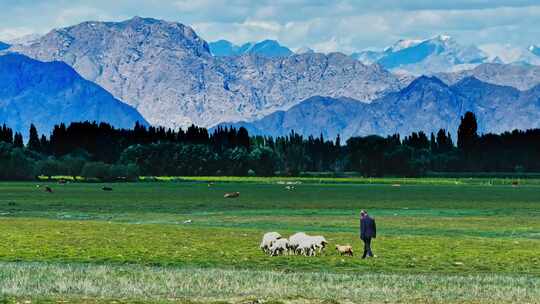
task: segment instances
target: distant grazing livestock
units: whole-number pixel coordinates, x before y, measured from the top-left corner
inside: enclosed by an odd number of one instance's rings
[[[236,198],[240,196],[240,192],[232,192],[230,193],[226,193],[224,194],[224,198]]]
[[[292,191],[296,190],[295,186],[286,186],[285,189],[291,191]]]
[[[282,238],[282,237],[279,233],[275,232],[269,232],[264,234],[260,245],[260,249],[267,254],[271,254],[270,249],[274,242]]]
[[[51,189],[49,186],[46,186],[45,189],[45,191],[49,193],[53,193],[52,187]]]
[[[336,249],[338,253],[342,256],[344,255],[353,256],[353,250],[352,246],[348,245],[336,245]]]
[[[58,184],[65,184],[68,182],[64,179],[59,179],[58,182]]]
[[[114,190],[110,187],[107,187],[106,186],[102,187],[102,190],[105,191],[110,191]]]

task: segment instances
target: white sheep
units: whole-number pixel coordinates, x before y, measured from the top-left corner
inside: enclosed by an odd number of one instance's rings
[[[276,232],[269,232],[264,234],[260,245],[261,250],[265,253],[270,253],[270,248],[275,241],[282,238],[280,234]]]
[[[322,236],[313,236],[311,237],[310,237],[313,243],[314,247],[320,255],[328,243],[324,237]]]
[[[288,247],[289,243],[288,240],[286,238],[282,238],[273,242],[270,248],[270,255],[274,256],[279,255],[285,254],[288,252],[289,246]]]
[[[295,253],[299,254],[300,252],[297,251],[299,245],[301,241],[307,237],[309,236],[303,232],[299,232],[294,234],[289,237],[289,247],[292,252]]]
[[[314,255],[317,253],[321,254],[324,249],[328,243],[326,239],[322,236],[310,236],[302,232],[300,232],[293,235],[289,238],[289,246],[292,252],[299,254],[310,255]]]
[[[311,256],[315,255],[315,246],[313,241],[308,235],[308,237],[301,239],[295,251],[297,254],[301,254],[305,256]]]

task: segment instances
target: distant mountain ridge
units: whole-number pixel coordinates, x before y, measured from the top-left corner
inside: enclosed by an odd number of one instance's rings
[[[245,54],[259,55],[271,58],[274,57],[285,57],[295,54],[290,49],[284,46],[280,45],[280,43],[275,40],[264,40],[256,43],[250,42],[244,44],[240,46],[234,44],[226,40],[220,40],[208,43],[212,55],[221,57],[226,56],[239,56]]]
[[[253,134],[279,136],[287,135],[293,130],[299,134],[317,136],[322,133],[326,138],[335,138],[339,133],[343,140],[355,136],[362,136],[374,134],[383,135],[399,134],[406,135],[420,130],[427,133],[435,132],[442,127],[455,135],[461,116],[467,111],[473,111],[478,116],[479,132],[493,132],[498,133],[515,129],[540,128],[540,85],[526,91],[520,91],[512,87],[489,84],[472,77],[465,78],[450,87],[436,77],[422,76],[413,81],[409,86],[398,92],[391,93],[369,104],[362,103],[351,99],[339,99],[317,96],[306,100],[286,111],[280,111],[253,122],[224,123],[220,126],[244,127]],[[512,106],[512,111],[507,110]]]
[[[88,121],[106,122],[116,127],[123,128],[132,128],[137,121],[144,125],[148,125],[145,119],[133,108],[116,99],[109,93],[97,85],[84,79],[65,63],[61,62],[53,62],[45,63],[17,54],[0,55],[0,124],[5,123],[16,131],[26,136],[31,123],[35,124],[39,132],[47,134],[51,131],[55,124]]]
[[[3,50],[7,49],[11,46],[9,44],[5,43],[0,41],[0,51]]]
[[[443,35],[424,40],[400,40],[392,46],[380,52],[374,51],[365,51],[352,54],[353,57],[367,64],[372,63],[376,63],[387,69],[395,71],[403,71],[415,74],[426,74],[438,72],[449,72],[455,70],[467,69],[472,65],[479,64],[485,62],[487,58],[486,54],[478,48],[474,46],[463,46],[449,36]]]
[[[278,110],[286,109],[305,99],[315,95],[339,97],[344,96],[367,102],[382,96],[391,91],[399,90],[403,86],[397,77],[376,65],[367,66],[343,54],[337,53],[328,54],[312,53],[271,58],[255,55],[248,55],[233,57],[216,57],[211,54],[208,44],[189,27],[179,23],[136,17],[122,22],[86,22],[73,26],[52,31],[30,45],[17,45],[8,49],[44,61],[60,60],[67,63],[88,80],[96,82],[115,96],[133,106],[152,124],[175,128],[188,126],[193,123],[200,126],[209,127],[225,121],[253,120]]]
[[[514,87],[520,90],[528,90],[540,84],[540,66],[528,65],[507,64],[485,63],[478,66],[470,70],[467,70],[454,73],[439,73],[434,75],[446,83],[452,85],[460,81],[465,78],[472,76],[482,81],[493,84]]]

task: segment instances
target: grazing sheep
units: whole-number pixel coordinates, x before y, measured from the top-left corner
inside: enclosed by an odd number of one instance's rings
[[[348,245],[336,245],[336,249],[341,256],[345,255],[352,256],[354,255],[352,246]]]
[[[53,193],[52,187],[51,189],[49,186],[46,186],[45,189],[45,191],[49,193]]]
[[[289,247],[292,252],[296,254],[310,255],[314,255],[317,253],[321,254],[328,243],[326,239],[322,236],[310,236],[302,232],[298,232],[289,237]]]
[[[289,237],[289,246],[292,252],[297,254],[301,253],[297,251],[297,250],[301,240],[307,237],[308,235],[303,232],[299,232],[294,234]]]
[[[282,238],[282,237],[279,233],[275,232],[269,232],[264,234],[261,242],[260,247],[263,252],[268,254],[270,253],[270,249],[273,243],[278,240]]]
[[[110,191],[114,190],[110,187],[107,187],[106,186],[102,187],[102,190],[105,191]]]
[[[285,254],[288,252],[289,247],[289,243],[287,239],[285,238],[281,238],[273,242],[269,250],[271,256],[275,256]]]
[[[296,253],[299,254],[306,256],[314,256],[316,254],[314,244],[310,237],[307,238],[305,238],[301,239],[296,249]]]
[[[186,220],[182,223],[185,224],[191,224],[193,221],[190,219]]]
[[[226,193],[224,194],[224,198],[236,198],[240,196],[240,192],[233,192],[231,193]]]
[[[314,247],[319,254],[323,251],[328,243],[324,237],[322,236],[314,236],[310,237]]]
[[[296,190],[295,186],[286,186],[285,189],[291,191],[292,191]]]

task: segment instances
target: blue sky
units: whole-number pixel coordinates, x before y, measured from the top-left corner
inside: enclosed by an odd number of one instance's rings
[[[269,38],[278,40],[293,49],[307,46],[323,52],[340,51],[347,53],[367,48],[382,48],[402,38],[409,39],[427,38],[439,34],[447,34],[466,44],[476,44],[493,48],[509,45],[524,48],[531,44],[540,44],[540,0],[453,0],[410,0],[406,1],[390,0],[335,0],[262,0],[258,1],[240,0],[97,0],[90,1],[74,0],[0,0],[0,40],[8,40],[17,36],[33,33],[44,33],[53,28],[66,26],[89,20],[108,21],[118,21],[130,18],[136,15],[180,22],[191,26],[204,38],[209,41],[223,38],[239,43]]]

